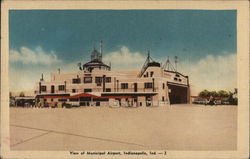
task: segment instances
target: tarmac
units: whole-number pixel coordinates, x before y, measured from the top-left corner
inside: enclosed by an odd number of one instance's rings
[[[30,150],[59,151],[74,150],[183,150],[208,150],[212,151],[219,150],[236,150],[237,146],[237,106],[210,106],[186,104],[181,104],[172,106],[150,107],[126,108],[93,107],[68,108],[30,108],[10,107],[10,126],[11,150]]]

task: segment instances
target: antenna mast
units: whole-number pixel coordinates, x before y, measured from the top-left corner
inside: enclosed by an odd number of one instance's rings
[[[168,55],[167,64],[168,69],[169,71],[170,63],[169,57]]]
[[[102,58],[103,48],[103,41],[101,39],[100,44],[100,59],[102,62]]]
[[[169,59],[169,55],[163,67],[163,69],[167,69],[169,71],[176,71],[176,69],[171,63]],[[176,61],[177,61],[177,60],[176,59]]]
[[[141,77],[146,70],[148,66],[148,63],[149,65],[150,61],[154,61],[150,56],[150,52],[148,49],[148,55],[146,60],[139,74],[138,73],[138,77]]]
[[[178,60],[177,62],[178,57],[176,55],[175,57],[175,70],[177,73],[177,64]]]

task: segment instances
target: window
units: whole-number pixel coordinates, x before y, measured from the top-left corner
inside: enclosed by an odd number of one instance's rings
[[[72,79],[72,83],[75,84],[81,83],[80,82],[80,78],[74,78],[76,79]]]
[[[105,80],[106,83],[111,83],[111,77],[106,77]]]
[[[92,77],[84,77],[84,83],[92,83]]]
[[[41,86],[41,90],[42,92],[46,92],[46,86]]]
[[[121,89],[128,89],[128,83],[121,83]]]
[[[183,80],[179,79],[180,82]]]
[[[69,99],[69,101],[74,102],[75,101],[79,101],[79,99],[77,98],[71,98],[73,99]]]
[[[91,92],[92,92],[92,89],[84,89],[84,93]]]
[[[58,101],[67,101],[67,99],[58,99]]]
[[[95,77],[95,83],[102,83],[102,77]]]
[[[181,76],[177,74],[174,76],[179,77]]]
[[[165,89],[165,83],[163,83],[162,88],[163,89]]]
[[[146,77],[148,77],[148,72],[146,72]]]
[[[59,85],[58,90],[61,91],[65,90],[65,85]]]
[[[72,89],[72,93],[75,93],[76,91],[76,89]]]
[[[165,101],[164,96],[162,96],[162,101]]]
[[[152,82],[147,82],[149,83],[144,83],[144,88],[148,89],[149,88],[153,88],[153,86]]]
[[[177,81],[179,79],[175,78],[173,79]]]
[[[107,88],[106,87],[105,92],[111,92],[111,88]]]
[[[150,77],[153,77],[154,72],[150,72]]]

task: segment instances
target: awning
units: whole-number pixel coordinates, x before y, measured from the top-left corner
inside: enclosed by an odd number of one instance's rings
[[[131,98],[131,96],[107,96],[103,97],[90,94],[86,93],[81,93],[71,96],[44,96],[44,98],[49,99],[78,99],[82,97],[88,97],[96,99],[105,99],[109,98],[107,99],[114,98],[119,98],[117,99],[126,98]]]

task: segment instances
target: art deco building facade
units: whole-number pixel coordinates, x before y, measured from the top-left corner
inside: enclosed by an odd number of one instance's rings
[[[107,65],[102,62],[102,52],[94,49],[91,55],[91,61],[79,66],[79,71],[76,73],[65,74],[57,73],[51,73],[51,81],[44,81],[43,78],[37,83],[35,92],[36,96],[36,99],[43,99],[47,103],[55,102],[60,103],[70,103],[81,106],[105,106],[158,106],[179,103],[189,103],[190,99],[190,90],[188,76],[185,76],[176,71],[166,69],[152,59],[149,54],[141,70],[133,71],[126,70],[118,71],[111,70],[111,66]]]

